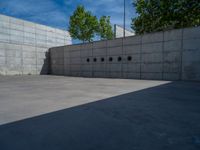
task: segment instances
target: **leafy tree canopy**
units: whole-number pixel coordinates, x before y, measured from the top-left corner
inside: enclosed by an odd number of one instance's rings
[[[174,29],[187,27],[198,26],[200,25],[200,0],[133,0],[133,4],[135,7],[138,14],[138,16],[137,17],[132,19],[132,22],[131,27],[137,34],[141,34],[150,32]]]
[[[110,21],[110,16],[102,16],[99,21],[99,28],[98,33],[101,39],[104,40],[108,40],[113,39],[114,35]]]
[[[80,6],[82,5],[78,6],[76,10],[75,10],[73,14],[70,18],[69,27],[69,31],[72,38],[82,40],[84,42],[91,42],[93,37],[95,36],[95,33],[98,29],[98,21],[96,17],[91,14],[91,12],[85,10],[84,6]]]

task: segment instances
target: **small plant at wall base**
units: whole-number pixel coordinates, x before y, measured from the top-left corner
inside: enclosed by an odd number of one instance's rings
[[[137,17],[132,19],[132,22],[131,27],[135,32],[136,34],[140,34],[159,31],[189,27],[199,26],[200,24],[200,4],[199,0],[134,0],[133,3],[134,6],[138,15]]]
[[[114,35],[110,21],[110,17],[108,16],[102,16],[99,21],[98,21],[97,17],[92,15],[91,12],[85,10],[84,6],[81,6],[81,5],[77,7],[73,14],[70,18],[69,25],[69,31],[72,38],[75,39],[81,40],[84,43],[93,41],[94,38],[97,38],[97,34],[99,36],[101,40],[113,39]]]

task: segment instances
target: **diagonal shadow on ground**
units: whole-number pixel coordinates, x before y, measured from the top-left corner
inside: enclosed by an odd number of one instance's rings
[[[173,82],[167,84],[126,94],[83,105],[78,106],[39,116],[11,123],[0,126],[0,149],[3,150],[86,150],[145,150],[151,149],[156,150],[164,149],[177,150],[179,149],[184,150],[192,149],[196,150],[200,148],[200,83],[184,82]]]

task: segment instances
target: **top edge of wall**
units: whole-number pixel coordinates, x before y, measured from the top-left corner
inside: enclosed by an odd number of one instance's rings
[[[54,27],[42,24],[30,21],[18,18],[11,16],[10,16],[3,14],[0,13],[0,17],[5,17],[6,20],[6,18],[11,19],[15,19],[21,22],[25,22],[30,24],[39,25],[37,26],[42,26],[54,29],[65,32],[69,32],[67,30],[61,29]]]
[[[63,46],[69,46],[67,47],[74,46],[76,46],[74,45],[79,46],[89,44],[93,44],[101,42],[107,42],[119,40],[124,40],[132,38],[138,38],[142,40],[142,37],[147,36],[158,34],[159,36],[159,34],[163,34],[175,31],[183,31],[183,32],[187,30],[197,29],[198,27],[200,30],[200,26],[195,26],[197,27],[190,27],[184,28],[174,29],[166,30],[155,32],[148,33],[142,34],[139,35],[139,34],[133,36],[123,37],[113,39],[109,40],[103,40],[95,41],[88,43],[79,43],[75,44],[65,45]],[[160,41],[167,40],[169,40],[164,37],[161,38],[163,39],[159,39]],[[64,47],[62,46],[57,46],[60,47]],[[174,40],[173,38],[172,40]]]
[[[124,37],[117,38],[109,40],[102,40],[96,41],[85,43],[69,44],[70,45],[56,46],[51,48],[63,47],[68,46],[66,47],[74,46],[91,45],[93,45],[97,43],[103,42],[107,42],[107,43],[118,40],[120,41],[121,40],[125,42],[126,43],[127,41],[125,40],[128,40],[132,38],[135,39],[137,39],[137,43],[132,43],[134,44],[145,43],[152,43],[148,41],[150,40],[145,41],[144,38],[145,38],[149,39],[151,35],[159,35],[157,40],[158,42],[172,40],[176,40],[180,39],[180,33],[182,39],[182,35],[184,40],[185,38],[186,40],[188,35],[188,38],[192,38],[194,36],[189,35],[187,31],[194,30],[198,29],[196,30],[200,31],[200,26],[198,26],[194,27],[182,28],[177,29],[173,29],[167,30],[156,32],[147,33],[139,35],[138,34],[133,36],[129,36],[124,38]],[[175,32],[175,36],[173,35],[169,35],[167,34],[172,32]],[[198,35],[199,38],[199,35],[196,31],[192,31],[194,32]],[[155,42],[156,42],[153,38],[152,40]],[[171,37],[174,36],[173,38]],[[183,35],[182,34],[183,31]]]

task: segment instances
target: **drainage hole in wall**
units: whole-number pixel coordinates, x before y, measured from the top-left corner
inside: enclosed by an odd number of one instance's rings
[[[90,59],[88,57],[86,61],[89,62],[90,62]]]
[[[93,61],[96,62],[97,60],[97,58],[94,58]]]
[[[131,55],[130,57],[129,55],[127,58],[128,61],[131,61],[132,59]]]
[[[113,60],[113,58],[111,57],[109,57],[109,61],[112,62]]]
[[[101,62],[104,62],[104,58],[101,58]]]
[[[123,59],[120,57],[118,57],[118,61],[121,61]]]

